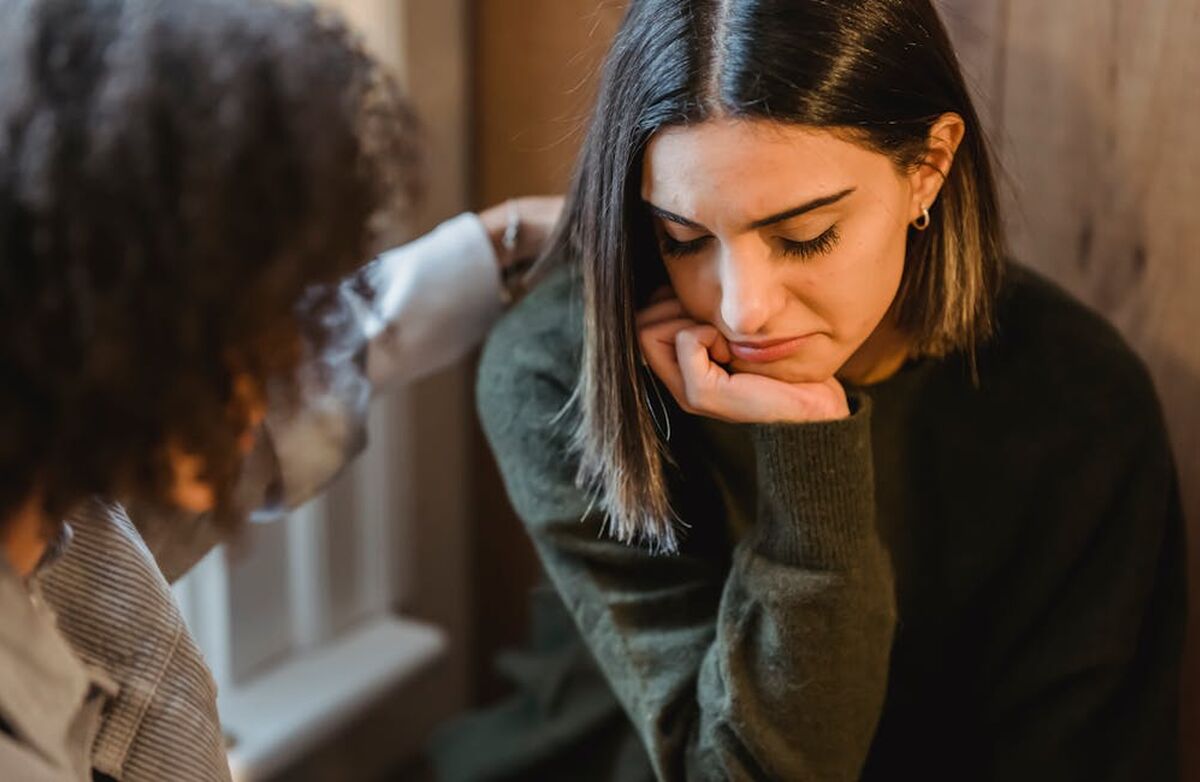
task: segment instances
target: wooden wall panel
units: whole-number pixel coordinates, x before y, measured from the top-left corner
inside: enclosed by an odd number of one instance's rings
[[[617,1],[575,0],[476,0],[476,194],[483,205],[514,195],[563,191],[569,178],[596,86],[596,73],[622,15],[625,3]]]

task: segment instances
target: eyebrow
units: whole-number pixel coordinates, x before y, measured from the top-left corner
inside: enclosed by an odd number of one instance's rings
[[[816,198],[795,207],[755,221],[749,224],[749,229],[754,230],[770,226],[793,218],[814,210],[839,202],[856,191],[856,188],[852,187],[836,193]],[[646,201],[647,206],[652,213],[661,219],[692,229],[707,230],[704,226],[694,221],[666,210]]]

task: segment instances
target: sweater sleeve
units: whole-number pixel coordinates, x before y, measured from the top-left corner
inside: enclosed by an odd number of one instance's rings
[[[525,523],[543,563],[599,665],[645,745],[659,780],[856,779],[866,756],[883,703],[895,615],[891,570],[874,526],[869,407],[864,401],[849,419],[829,423],[754,427],[759,487],[756,529],[736,546],[730,565],[690,552],[660,557],[603,536],[602,521],[573,481],[575,466],[557,413],[570,394],[570,358],[541,349],[555,337],[525,323],[506,322],[486,350],[478,385],[481,416],[515,507]],[[714,518],[682,518],[685,524],[720,522]]]

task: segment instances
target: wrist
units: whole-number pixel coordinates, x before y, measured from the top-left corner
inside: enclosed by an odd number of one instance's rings
[[[844,392],[839,389],[831,398],[816,406],[809,419],[813,421],[831,421],[844,419],[850,417],[851,413],[850,405]]]
[[[818,384],[804,384],[794,388],[794,405],[790,415],[781,417],[779,423],[802,423],[809,422],[816,423],[842,420],[850,417],[852,412],[850,403],[844,388],[836,380]]]
[[[759,522],[754,533],[759,552],[783,564],[838,570],[861,567],[865,553],[878,545],[874,524],[874,488],[869,399],[856,397],[851,417],[842,420],[793,424],[757,425],[751,429],[760,499]]]
[[[516,245],[516,234],[520,229],[520,216],[513,201],[508,200],[482,211],[478,215],[492,245],[498,267],[502,270],[509,268],[514,260]]]

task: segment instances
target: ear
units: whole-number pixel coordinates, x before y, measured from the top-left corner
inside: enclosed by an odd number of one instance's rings
[[[958,114],[947,113],[940,116],[930,129],[927,152],[924,158],[909,175],[912,198],[909,216],[911,221],[922,215],[922,209],[931,207],[935,201],[950,172],[957,150],[965,134],[965,123]]]

